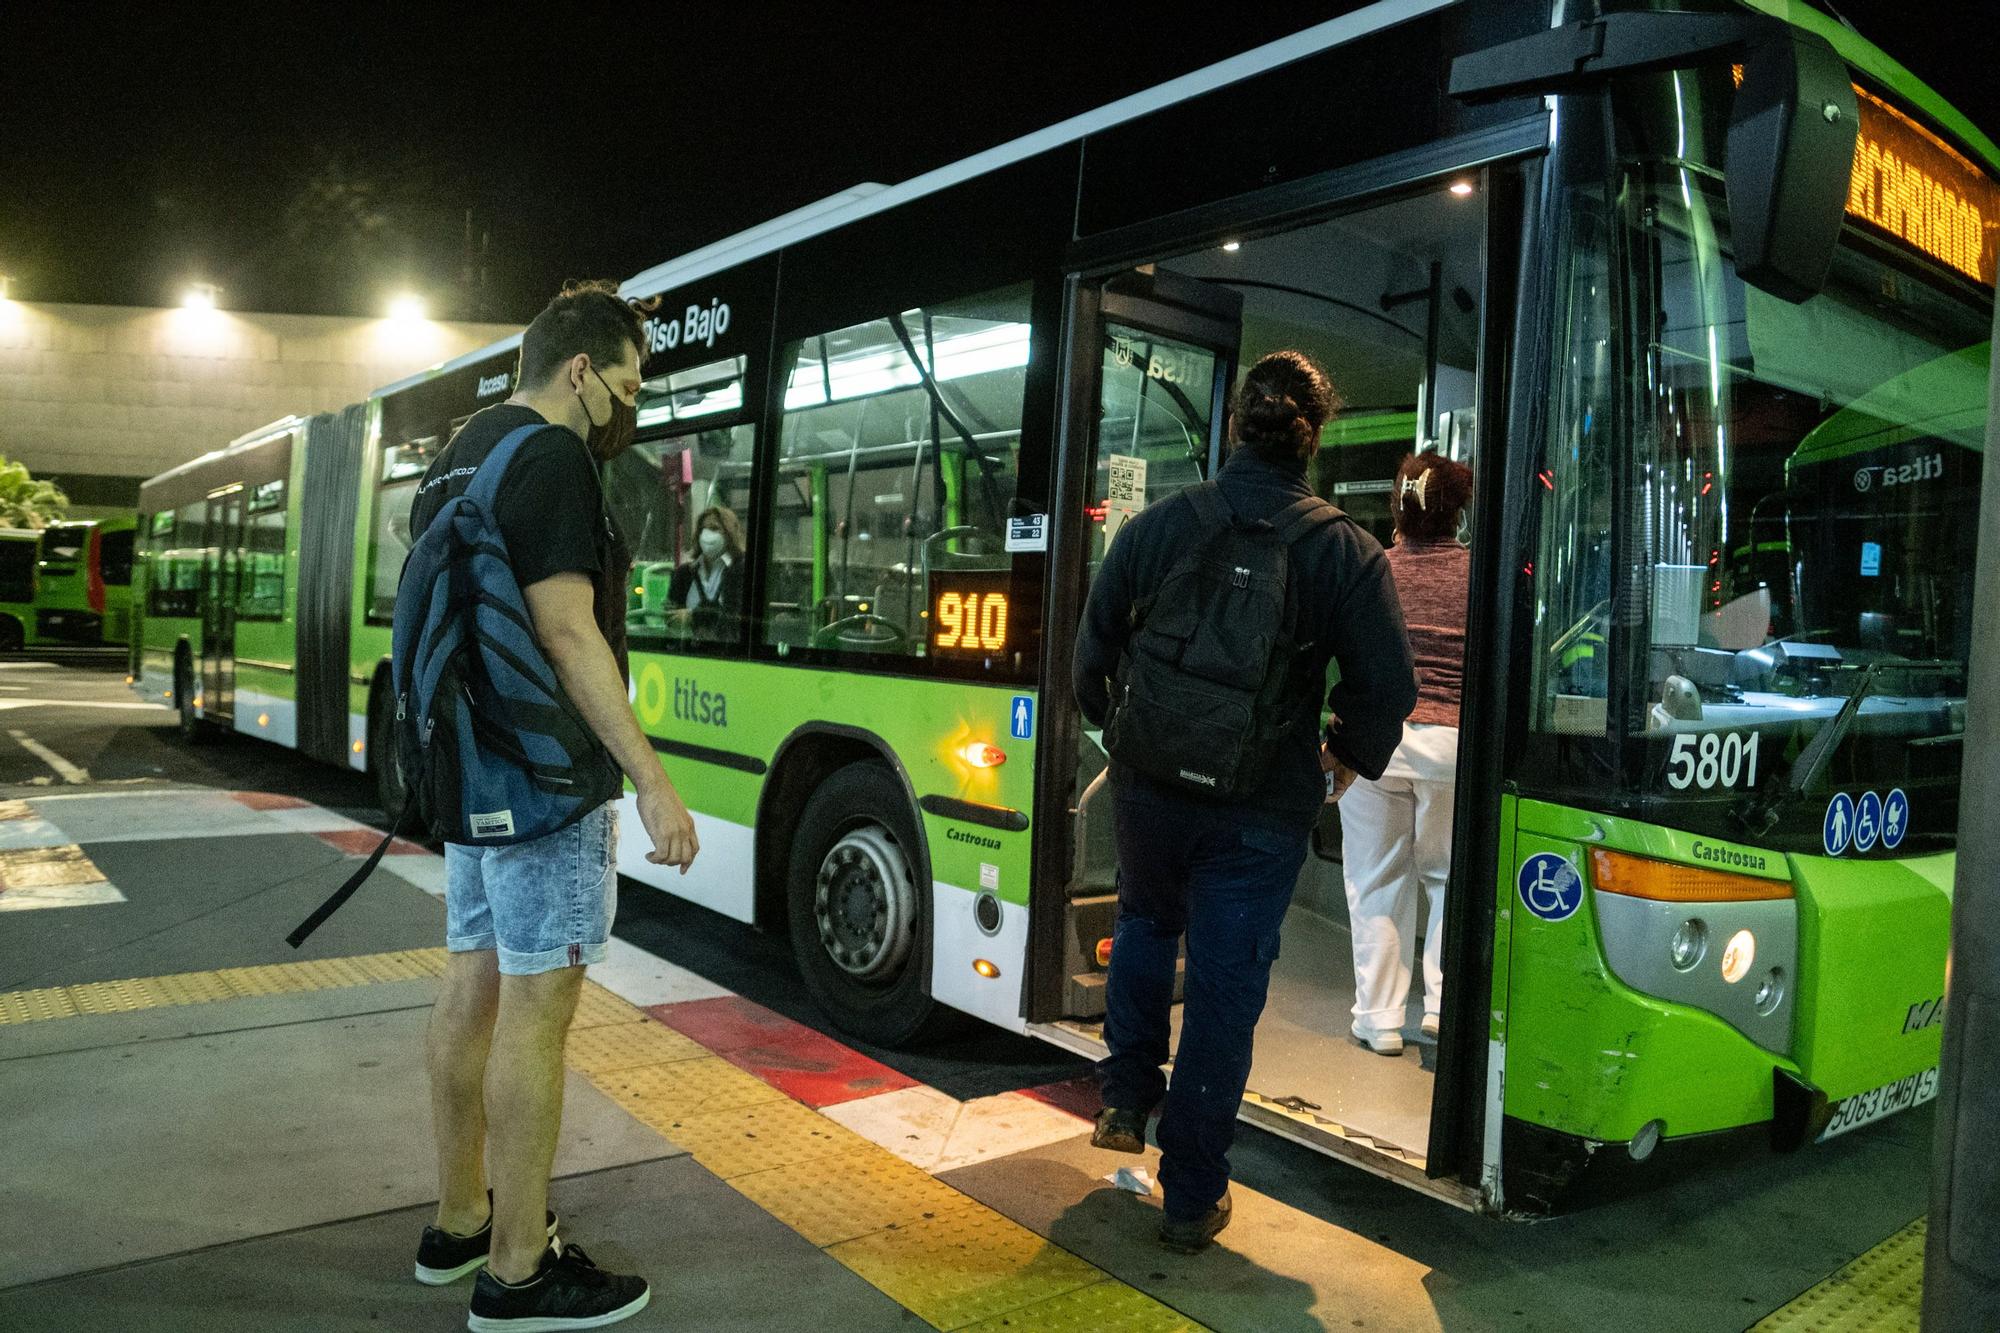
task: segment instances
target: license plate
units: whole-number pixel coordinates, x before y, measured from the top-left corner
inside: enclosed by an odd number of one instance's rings
[[[1934,1067],[1877,1088],[1848,1097],[1835,1105],[1832,1119],[1816,1141],[1822,1143],[1832,1138],[1934,1099],[1937,1094],[1939,1071]]]

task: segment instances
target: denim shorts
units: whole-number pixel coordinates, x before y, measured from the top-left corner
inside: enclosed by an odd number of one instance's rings
[[[501,974],[530,975],[604,960],[616,901],[617,808],[608,803],[560,831],[522,844],[486,847],[446,844],[447,949],[453,953],[495,949]]]

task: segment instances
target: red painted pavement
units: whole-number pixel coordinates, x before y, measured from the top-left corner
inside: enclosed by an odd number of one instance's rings
[[[382,834],[374,829],[359,828],[316,832],[313,836],[344,854],[364,856],[372,853],[381,840]],[[387,855],[430,855],[429,850],[422,845],[397,837],[388,848]]]
[[[274,793],[251,791],[231,792],[232,799],[250,809],[263,811],[270,810],[307,808],[310,803],[300,798]]]
[[[1021,1090],[1022,1095],[1030,1097],[1087,1120],[1093,1120],[1103,1107],[1096,1075],[1085,1075],[1078,1078]]]
[[[647,1013],[798,1101],[816,1109],[916,1085],[916,1081],[812,1029],[735,995],[651,1007]]]

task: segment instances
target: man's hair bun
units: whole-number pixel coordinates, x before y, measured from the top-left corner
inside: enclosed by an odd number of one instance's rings
[[[1236,438],[1242,443],[1272,458],[1303,459],[1309,456],[1323,428],[1339,408],[1340,400],[1323,370],[1305,353],[1290,349],[1269,353],[1255,364],[1239,385],[1232,408]]]

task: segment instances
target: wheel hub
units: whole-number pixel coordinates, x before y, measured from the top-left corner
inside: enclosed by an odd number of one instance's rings
[[[843,970],[861,980],[878,980],[894,974],[908,957],[913,941],[917,901],[907,862],[888,831],[876,825],[867,825],[847,832],[828,850],[816,878],[814,909],[820,940],[826,952]]]

